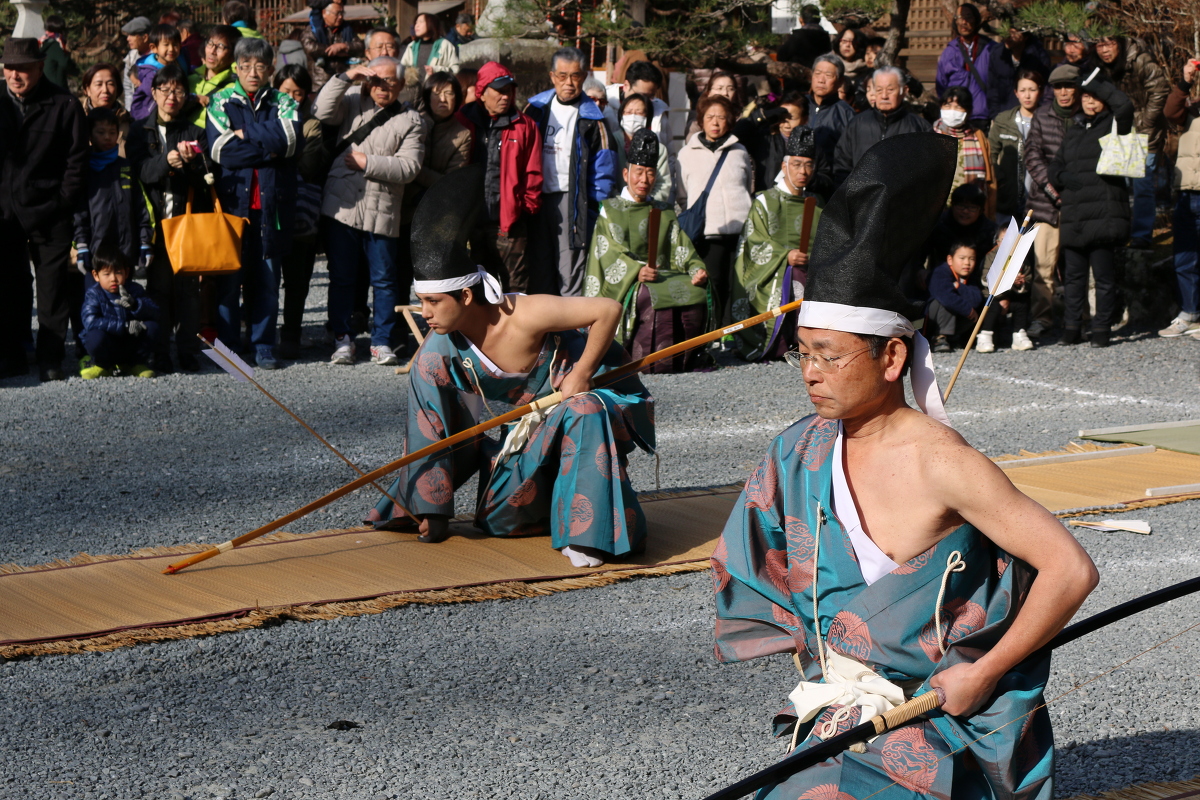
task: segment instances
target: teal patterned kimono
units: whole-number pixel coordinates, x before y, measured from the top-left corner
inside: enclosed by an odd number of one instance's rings
[[[610,386],[575,396],[552,408],[519,451],[502,461],[497,459],[501,444],[483,435],[402,468],[389,492],[417,515],[454,515],[454,492],[476,472],[480,473],[476,526],[495,537],[551,534],[553,548],[582,544],[618,556],[641,551],[646,533],[645,519],[626,473],[627,457],[636,445],[649,452],[655,447],[653,399],[635,375]],[[512,375],[488,368],[462,333],[430,334],[416,354],[410,377],[405,452],[413,452],[475,425],[480,408],[486,406],[495,416],[553,392],[583,352],[587,336],[577,330],[548,334],[539,357],[528,375]],[[622,347],[612,343],[596,375],[626,363]],[[383,522],[402,515],[386,498],[370,513],[370,522]]]
[[[782,175],[777,185],[756,195],[739,241],[731,289],[732,315],[735,320],[745,319],[798,299],[793,293],[793,280],[804,285],[807,270],[788,266],[787,256],[790,251],[799,247],[805,198],[813,194],[793,195],[784,188]],[[747,327],[737,333],[739,354],[747,361],[756,361],[778,356],[775,351],[785,351],[795,344],[795,313],[774,319],[772,323]],[[818,207],[814,213],[809,249],[810,254],[821,212]],[[779,349],[773,345],[782,338],[787,344]]]
[[[796,423],[774,440],[766,457],[750,477],[712,557],[717,609],[716,654],[719,661],[737,661],[777,653],[796,653],[806,681],[823,681],[813,611],[813,584],[816,575],[820,630],[825,649],[853,658],[914,696],[928,690],[929,677],[954,663],[975,661],[1010,628],[1035,572],[998,548],[973,527],[965,524],[936,545],[867,586],[848,535],[831,512],[833,450],[839,423],[811,416]],[[929,795],[946,800],[1051,800],[1054,742],[1046,709],[1038,709],[1049,670],[1049,657],[1004,676],[995,694],[974,716],[964,719],[936,712],[876,738],[862,754],[849,751],[761,791],[759,799],[849,800],[871,796],[885,800]],[[828,706],[797,732],[800,750],[818,741],[817,732],[842,706]],[[797,713],[790,703],[775,718],[776,735],[793,732]],[[835,721],[838,734],[861,722],[861,709],[852,706],[847,718]],[[933,612],[945,577],[940,636]],[[948,562],[956,552],[967,567],[961,572],[948,572]],[[973,744],[978,737],[998,728],[999,732]]]

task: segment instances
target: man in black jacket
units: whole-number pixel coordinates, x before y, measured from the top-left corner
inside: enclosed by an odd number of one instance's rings
[[[77,316],[82,303],[82,278],[70,268],[69,258],[72,235],[72,213],[81,193],[90,148],[85,119],[81,104],[65,90],[44,79],[37,39],[9,38],[1,57],[6,86],[0,94],[0,141],[3,153],[0,167],[0,235],[0,280],[7,288],[0,296],[0,377],[24,374],[27,369],[21,340],[28,336],[28,313],[33,300],[28,261],[33,260],[37,291],[38,330],[36,353],[41,380],[62,380],[66,331],[73,308]]]
[[[932,131],[931,126],[923,118],[909,110],[904,101],[905,76],[901,70],[893,67],[883,67],[873,72],[875,107],[855,116],[846,127],[837,145],[834,164],[834,180],[838,186],[844,181],[868,149],[883,139],[907,133]]]
[[[792,30],[777,52],[777,61],[798,63],[807,67],[812,68],[817,57],[831,51],[831,37],[820,25],[821,10],[814,2],[801,6],[800,14],[801,27]]]

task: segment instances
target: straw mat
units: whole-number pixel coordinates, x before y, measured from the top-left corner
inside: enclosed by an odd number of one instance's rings
[[[1160,448],[1194,454],[1200,454],[1200,423],[1192,425],[1164,428],[1151,428],[1139,430],[1104,433],[1085,433],[1084,438],[1097,441],[1133,443],[1143,445],[1153,445]]]
[[[1074,510],[1118,506],[1129,509],[1163,504],[1157,501],[1176,502],[1187,497],[1146,498],[1146,489],[1195,483],[1200,479],[1200,456],[1164,450],[1088,460],[1008,468],[1005,473],[1019,489],[1050,510],[1060,514]],[[1081,452],[1105,449],[1095,445],[1076,445],[1068,451]],[[1004,460],[998,460],[998,465],[1004,468]]]
[[[1165,783],[1148,783],[1133,785],[1120,789],[1103,792],[1099,795],[1078,795],[1068,800],[1187,800],[1191,798],[1200,798],[1200,776],[1196,779]]]
[[[621,573],[656,574],[703,569],[741,487],[733,487],[642,495],[650,533],[645,554],[596,569],[579,569],[550,547],[548,537],[498,538],[478,534],[468,522],[453,522],[451,538],[435,546],[419,543],[413,534],[358,528],[248,544],[171,576],[160,574],[179,554],[145,555],[0,574],[0,656],[82,650],[44,645],[63,640],[109,636],[116,647],[137,630],[269,615],[297,616],[292,607],[341,604],[399,594],[425,595],[425,602],[448,602],[546,593],[552,589],[522,593],[513,583],[565,581],[564,589],[603,585],[625,577]],[[337,616],[348,611],[335,609],[317,616]],[[370,613],[384,607],[371,607],[356,613]],[[230,629],[220,623],[213,631]]]
[[[641,494],[649,528],[647,551],[643,555],[596,569],[577,569],[549,546],[548,537],[497,538],[480,535],[467,520],[453,523],[451,538],[436,546],[421,544],[410,534],[359,528],[303,535],[273,534],[168,577],[160,573],[180,555],[207,549],[205,545],[188,545],[119,556],[88,556],[38,567],[0,566],[0,657],[105,650],[138,642],[183,638],[259,626],[283,619],[321,619],[378,612],[409,603],[451,603],[534,596],[604,585],[642,575],[660,575],[703,570],[736,499],[740,486]],[[1060,515],[1069,516],[1099,507],[1109,512],[1184,500],[1191,496],[1144,499],[1147,487],[1187,484],[1200,474],[1200,456],[1161,451],[1007,469],[1007,474],[1021,490]],[[1066,452],[1086,452],[1102,448],[1091,444],[1072,445]]]

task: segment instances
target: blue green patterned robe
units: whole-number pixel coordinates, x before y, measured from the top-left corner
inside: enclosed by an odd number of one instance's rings
[[[975,528],[965,524],[930,549],[867,586],[848,536],[832,512],[832,458],[839,423],[811,416],[796,423],[774,440],[766,457],[750,477],[712,557],[717,609],[716,654],[719,661],[737,661],[777,653],[797,653],[807,681],[822,681],[813,616],[813,583],[817,575],[820,627],[826,648],[857,660],[895,684],[908,684],[911,696],[929,690],[928,678],[951,664],[978,659],[1009,629],[1033,578],[1034,570],[996,547]],[[1047,658],[1004,676],[994,696],[974,716],[964,719],[937,712],[876,738],[862,754],[848,751],[760,792],[760,799],[849,800],[871,796],[885,800],[930,795],[944,800],[1051,799],[1054,747],[1048,714],[1040,706],[1050,664]],[[942,607],[942,641],[933,616],[948,559],[956,551],[967,564],[965,571],[950,574]],[[830,706],[800,728],[799,749],[818,741],[814,728],[831,719],[839,706]],[[776,735],[791,733],[797,716],[790,702],[775,718]],[[858,707],[836,729],[840,733],[863,721]],[[1009,726],[975,744],[973,740],[1010,722]],[[819,561],[814,574],[815,537],[820,536]]]
[[[619,556],[642,550],[646,532],[645,519],[626,473],[627,456],[637,445],[650,452],[655,447],[653,400],[636,375],[610,386],[577,395],[554,407],[517,454],[497,462],[500,444],[483,435],[402,468],[389,492],[418,516],[454,513],[454,492],[476,472],[481,472],[475,525],[495,537],[551,534],[553,548],[579,544]],[[462,333],[430,334],[416,354],[410,377],[405,452],[413,452],[475,425],[478,409],[485,405],[496,415],[553,392],[583,352],[587,335],[573,329],[548,335],[535,365],[526,376],[507,376],[488,369]],[[624,351],[615,343],[610,346],[597,375],[626,363]],[[371,513],[368,521],[383,522],[402,515],[386,498]]]

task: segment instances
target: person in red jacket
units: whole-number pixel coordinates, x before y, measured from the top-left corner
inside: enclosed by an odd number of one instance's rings
[[[527,292],[529,287],[529,266],[526,258],[527,222],[540,209],[542,184],[541,136],[535,123],[515,107],[516,82],[511,72],[499,63],[489,61],[480,68],[475,88],[476,101],[464,105],[456,116],[471,130],[473,139],[472,163],[485,163],[484,211],[470,240],[471,251],[477,263],[500,278],[507,292]]]

